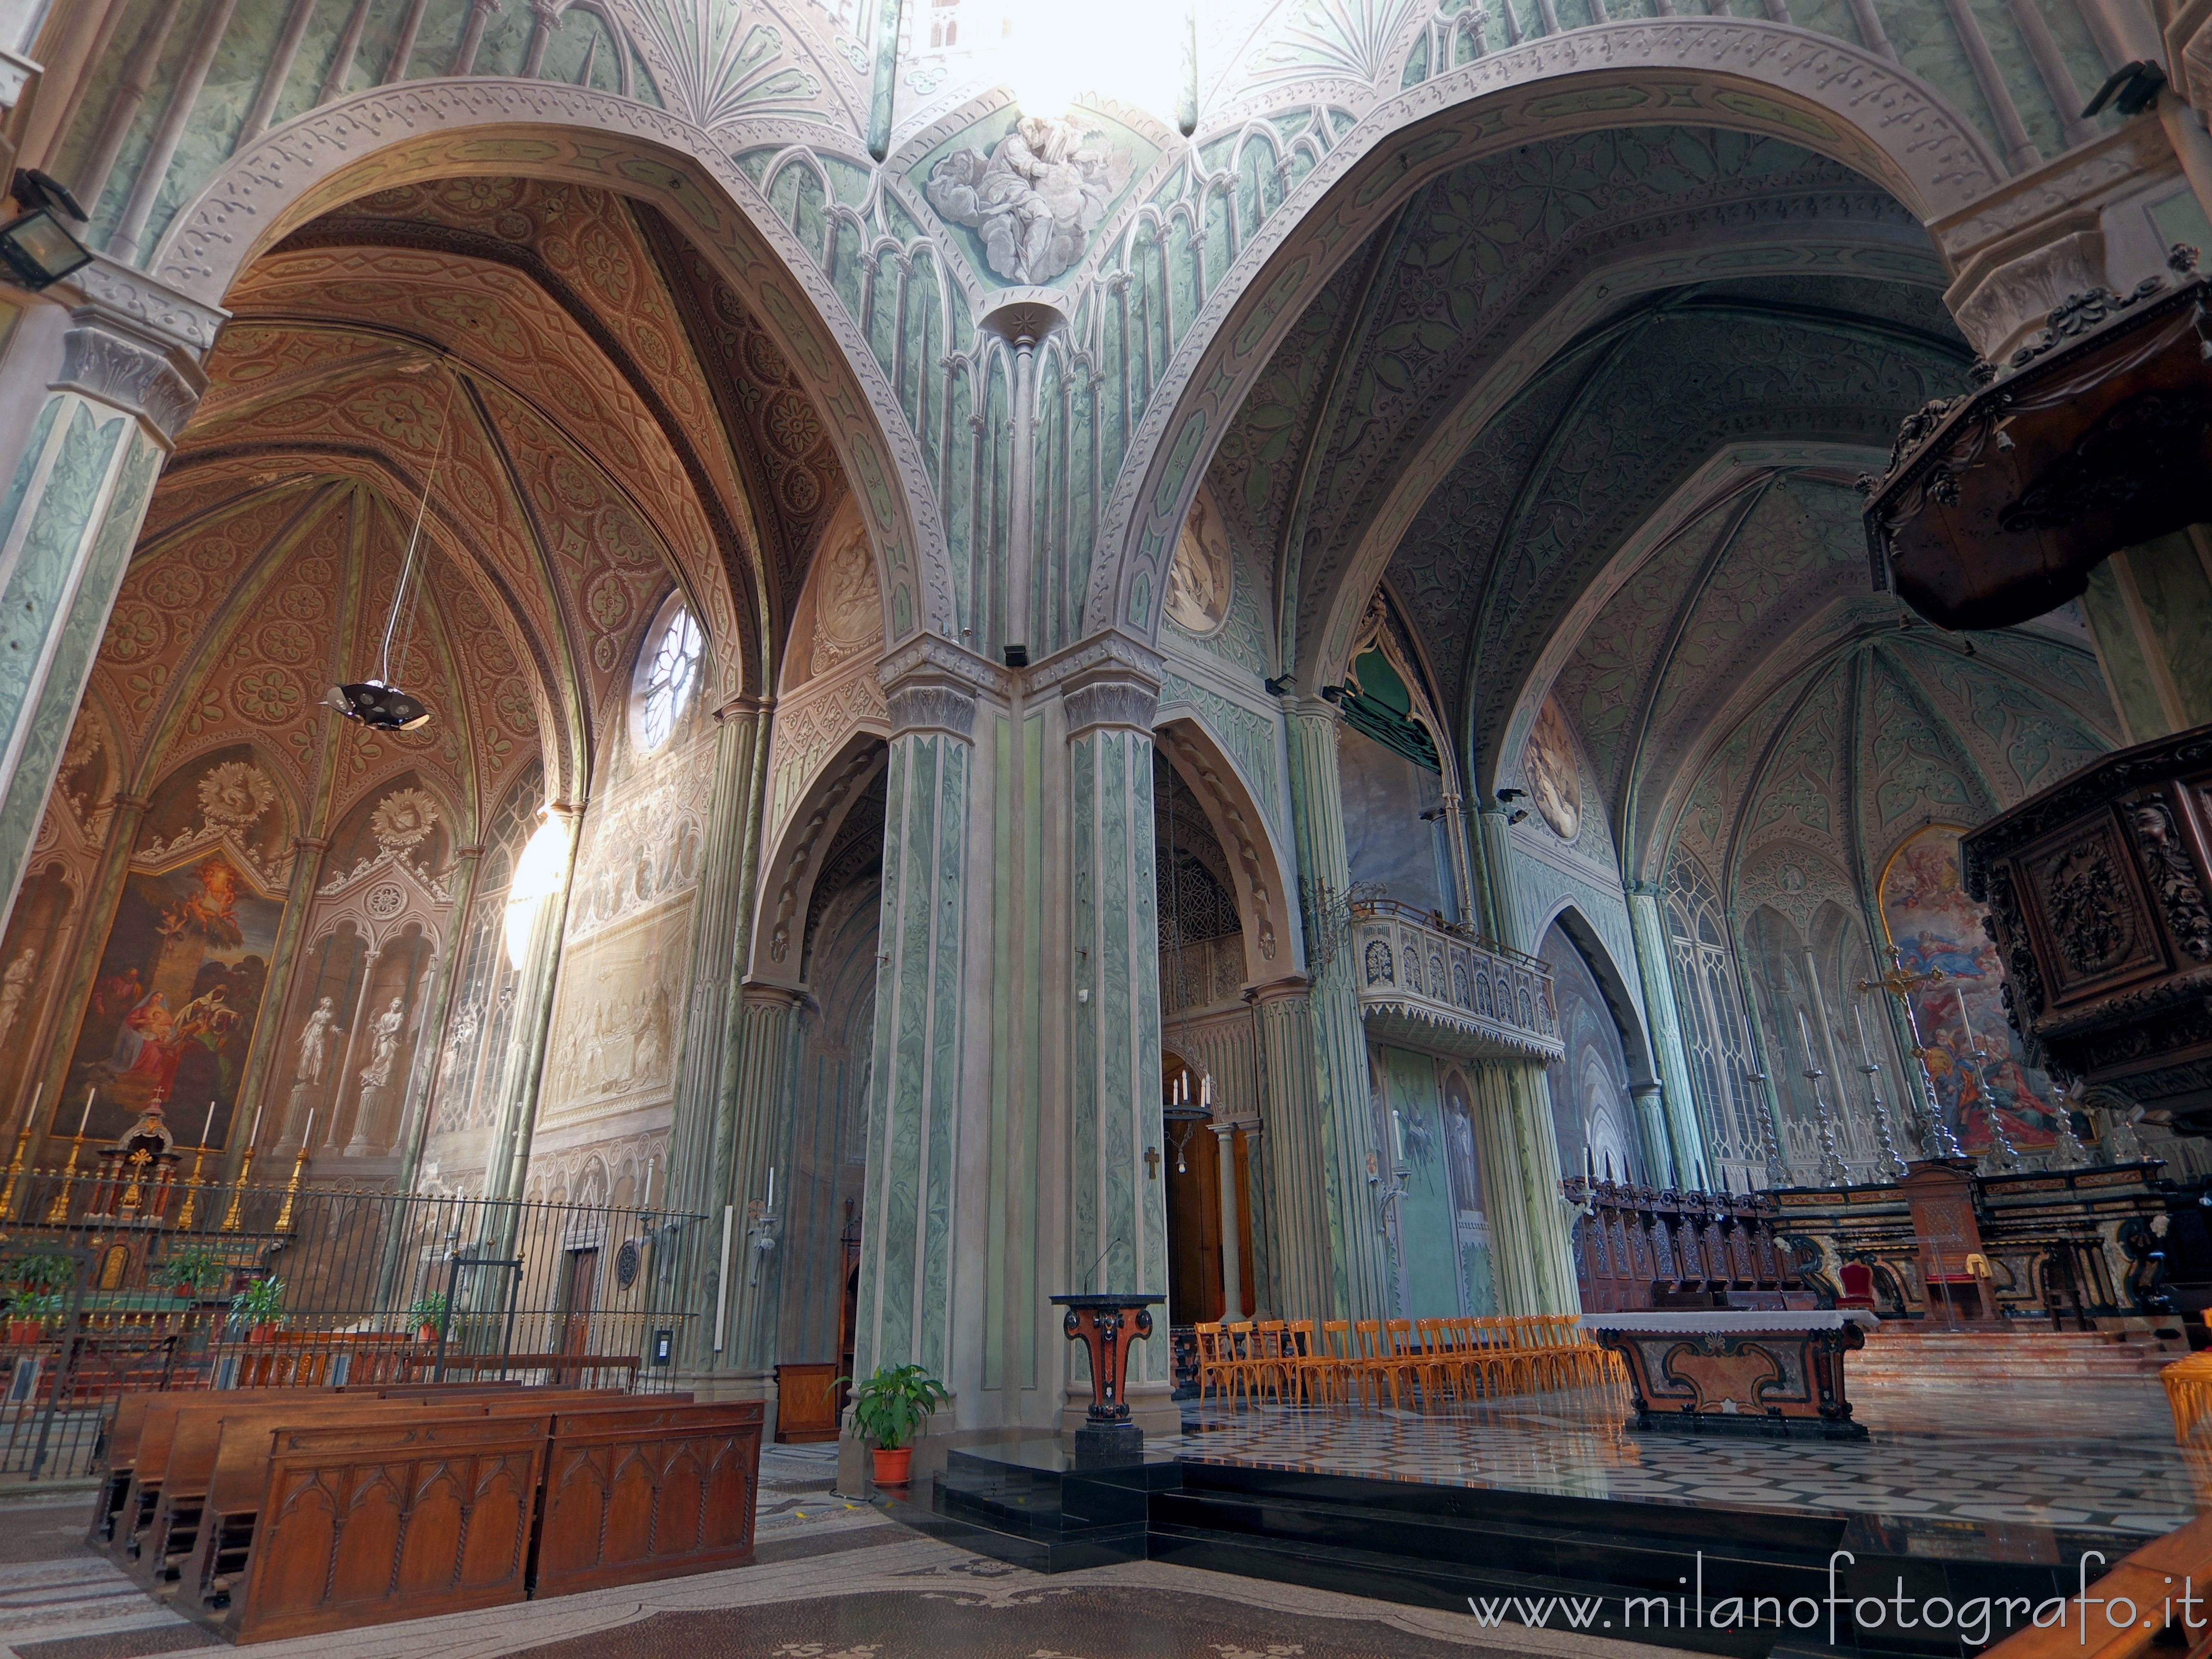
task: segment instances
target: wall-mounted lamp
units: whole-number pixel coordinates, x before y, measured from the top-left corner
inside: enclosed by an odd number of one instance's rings
[[[1507,816],[1508,825],[1516,824],[1528,818],[1529,813],[1524,809],[1516,809]]]
[[[23,286],[40,290],[89,264],[94,256],[64,227],[64,216],[82,223],[89,216],[66,187],[38,169],[19,169],[12,175],[9,193],[23,211],[0,229],[0,256]]]
[[[1496,798],[1501,805],[1510,805],[1514,799],[1526,798],[1527,792],[1518,788],[1502,788],[1496,791]]]
[[[1263,679],[1263,688],[1270,696],[1282,696],[1295,688],[1295,676],[1287,673],[1273,678]]]

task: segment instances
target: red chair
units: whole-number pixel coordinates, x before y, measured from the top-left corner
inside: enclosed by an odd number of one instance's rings
[[[1836,1304],[1840,1310],[1859,1309],[1872,1311],[1876,1308],[1873,1275],[1870,1268],[1863,1262],[1845,1262],[1838,1272],[1843,1291]]]

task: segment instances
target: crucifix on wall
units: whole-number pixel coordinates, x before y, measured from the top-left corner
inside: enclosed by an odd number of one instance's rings
[[[1157,1147],[1147,1147],[1143,1154],[1148,1168],[1148,1179],[1157,1181],[1161,1154]]]

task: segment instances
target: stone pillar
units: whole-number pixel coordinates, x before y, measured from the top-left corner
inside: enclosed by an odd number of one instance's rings
[[[1579,1293],[1573,1264],[1569,1208],[1560,1190],[1560,1172],[1542,1066],[1529,1062],[1497,1061],[1472,1066],[1474,1121],[1486,1213],[1490,1227],[1499,1310],[1506,1315],[1579,1312]]]
[[[1091,1289],[1164,1293],[1168,1287],[1164,1134],[1161,1110],[1161,1024],[1154,837],[1152,725],[1159,682],[1157,664],[1110,638],[1096,659],[1061,681],[1067,736],[1072,830],[1069,906],[1073,955],[1086,966],[1089,997],[1076,1006],[1070,1061],[1068,1261],[1080,1271],[1097,1263]],[[1162,1331],[1128,1354],[1125,1395],[1142,1424],[1148,1406],[1158,1415],[1172,1388],[1170,1356]],[[1091,1385],[1070,1374],[1071,1406],[1088,1406]]]
[[[1286,1319],[1334,1317],[1328,1249],[1328,1202],[1323,1167],[1322,1124],[1307,980],[1294,975],[1249,991],[1258,1023],[1264,1132],[1254,1158],[1255,1255],[1264,1231],[1272,1287],[1272,1313]]]
[[[893,732],[887,764],[882,913],[854,1373],[865,1379],[880,1366],[918,1362],[939,1378],[947,1377],[954,1346],[952,1293],[959,1123],[965,1047],[972,1041],[966,1016],[970,927],[969,814],[981,660],[930,636],[896,652],[882,669]]]
[[[684,1367],[710,1364],[714,1311],[723,1297],[719,1251],[723,1207],[738,1203],[731,1190],[734,1129],[721,1108],[731,1034],[742,1018],[742,982],[752,899],[750,874],[757,866],[763,795],[761,787],[771,705],[746,696],[719,708],[714,769],[692,923],[692,964],[667,1158],[669,1206],[676,1212],[707,1216],[701,1237],[688,1241],[680,1268],[685,1278],[684,1304],[698,1311],[690,1349],[677,1358]]]
[[[1341,915],[1322,917],[1321,926],[1336,936],[1315,941],[1321,961],[1309,995],[1328,1240],[1328,1316],[1356,1320],[1389,1317],[1393,1311],[1389,1255],[1369,1169],[1370,1156],[1379,1153],[1370,1103],[1367,1060],[1352,952],[1337,929]],[[1341,906],[1350,884],[1338,766],[1336,709],[1324,700],[1307,699],[1298,702],[1289,722],[1291,778],[1302,907],[1312,908],[1325,892],[1333,906]]]
[[[216,314],[177,301],[144,279],[102,260],[77,275],[74,284],[87,301],[64,315],[54,304],[36,304],[19,319],[9,370],[0,380],[0,424],[28,416],[27,429],[0,430],[0,454],[15,453],[14,472],[0,498],[0,930],[4,928],[88,677],[161,466],[206,385],[191,353],[212,341]],[[139,319],[151,313],[179,323],[182,332],[166,332]]]
[[[1240,1215],[1236,1182],[1236,1123],[1231,1121],[1218,1121],[1210,1126],[1217,1140],[1221,1237],[1220,1255],[1224,1296],[1223,1322],[1241,1322],[1247,1316],[1243,1299],[1240,1255]]]
[[[787,988],[748,982],[740,988],[740,1019],[726,1046],[726,1083],[720,1113],[732,1127],[731,1184],[713,1207],[711,1233],[719,1249],[720,1208],[725,1204],[735,1206],[730,1285],[726,1288],[726,1344],[714,1362],[741,1395],[768,1396],[773,1381],[778,1318],[779,1249],[761,1250],[759,1239],[781,1237],[763,1231],[769,1168],[791,1102],[800,1030],[801,994]],[[793,1172],[786,1170],[786,1191],[793,1186]],[[709,1341],[714,1322],[710,1310],[707,1321]]]
[[[551,818],[563,824],[565,841],[558,884],[539,904],[517,980],[514,1014],[497,1075],[495,1112],[486,1152],[484,1196],[495,1200],[520,1199],[524,1190],[564,934],[582,805],[556,801],[547,809]]]
[[[1631,886],[1627,901],[1653,1064],[1663,1089],[1660,1104],[1678,1182],[1693,1183],[1702,1168],[1709,1182],[1718,1178],[1706,1159],[1705,1144],[1683,1040],[1658,888],[1646,883]]]
[[[2138,744],[2212,721],[2212,656],[2203,647],[2212,625],[2212,529],[2197,526],[2118,553],[2093,570],[2081,603],[2112,700],[2125,726],[2127,743]]]
[[[1513,869],[1514,854],[1506,813],[1501,806],[1486,806],[1478,813],[1479,851],[1495,928],[1492,937],[1506,947],[1529,954],[1534,948],[1520,908]]]
[[[404,1194],[414,1191],[428,1132],[437,1073],[459,979],[459,969],[468,922],[477,899],[483,845],[477,843],[457,848],[455,868],[448,882],[453,901],[447,936],[439,948],[426,1015],[413,1059],[398,1144],[401,1162],[396,1190]]]

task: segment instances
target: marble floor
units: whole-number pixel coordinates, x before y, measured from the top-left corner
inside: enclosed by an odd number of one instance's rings
[[[1185,1408],[1184,1433],[1150,1445],[1200,1460],[1441,1484],[1491,1486],[1567,1496],[1776,1510],[1842,1512],[1892,1523],[1977,1522],[1984,1531],[2054,1527],[2135,1540],[2167,1532],[2212,1505],[2212,1454],[2176,1447],[2162,1388],[2148,1378],[1964,1392],[1942,1385],[1888,1387],[1854,1404],[1871,1437],[1865,1443],[1778,1442],[1630,1432],[1625,1426],[1625,1396],[1602,1389],[1562,1392],[1432,1411],[1337,1407],[1227,1409],[1218,1401]]]
[[[1665,1650],[1576,1632],[1480,1626],[1470,1617],[1146,1562],[1044,1577],[912,1533],[872,1509],[830,1496],[834,1448],[772,1448],[763,1458],[757,1564],[747,1568],[463,1614],[257,1645],[259,1659],[1663,1659]],[[137,1659],[222,1644],[160,1606],[82,1540],[93,1494],[74,1492],[0,1498],[0,1659]]]

